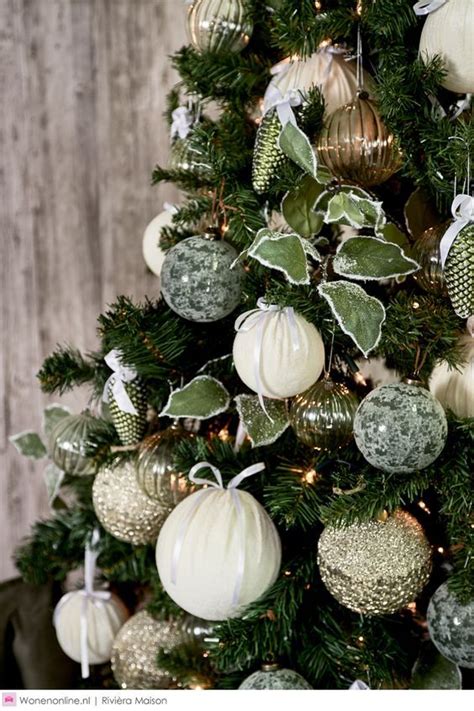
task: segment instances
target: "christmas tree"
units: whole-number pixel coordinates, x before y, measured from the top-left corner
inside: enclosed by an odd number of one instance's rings
[[[48,484],[54,515],[36,525],[17,555],[17,566],[28,583],[60,582],[84,565],[84,585],[62,597],[53,616],[59,643],[82,667],[83,684],[130,688],[347,688],[357,680],[373,688],[458,688],[469,687],[474,661],[474,520],[472,509],[474,418],[474,212],[469,170],[474,137],[469,98],[474,89],[472,57],[474,10],[471,0],[417,3],[388,0],[195,0],[186,11],[190,42],[171,58],[182,79],[170,94],[167,115],[172,137],[170,164],[154,168],[153,183],[172,181],[182,190],[182,201],[156,217],[145,232],[144,259],[160,278],[161,298],[138,305],[123,295],[99,317],[97,351],[87,354],[59,345],[37,374],[43,392],[59,394],[86,383],[92,392],[89,411],[73,414],[58,405],[46,409],[46,441],[30,433],[12,438],[22,453],[49,456]]]

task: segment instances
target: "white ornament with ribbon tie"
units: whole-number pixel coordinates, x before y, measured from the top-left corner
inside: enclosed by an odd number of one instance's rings
[[[136,370],[128,366],[122,365],[122,353],[117,349],[112,349],[104,358],[105,362],[113,372],[105,384],[103,394],[103,401],[108,402],[109,398],[111,392],[120,410],[130,414],[139,415],[129,396],[126,390],[126,384],[136,379],[137,375]]]
[[[452,203],[451,210],[454,220],[445,233],[440,243],[440,258],[443,268],[450,250],[460,231],[469,224],[474,223],[474,197],[464,194],[460,194],[455,197]]]
[[[232,478],[225,488],[220,470],[207,462],[199,462],[189,472],[189,481],[206,487],[186,498],[173,510],[160,531],[156,549],[156,562],[162,584],[172,599],[187,612],[203,619],[217,621],[240,616],[247,605],[258,599],[276,581],[281,563],[281,545],[277,530],[261,504],[250,493],[237,489],[242,481],[263,471],[265,464],[259,463],[248,467]],[[201,478],[196,475],[203,469],[210,469],[216,479]]]
[[[262,298],[257,301],[257,309],[246,312],[237,318],[235,324],[236,334],[233,347],[233,355],[235,367],[240,378],[249,388],[258,394],[261,405],[265,412],[263,397],[282,399],[295,396],[308,388],[319,378],[324,366],[324,345],[320,335],[316,328],[290,307],[282,307],[267,304]]]
[[[89,664],[101,664],[110,660],[113,642],[118,632],[129,616],[128,610],[119,598],[107,590],[94,588],[94,583],[98,553],[95,549],[99,540],[99,533],[97,529],[93,532],[91,543],[86,546],[84,566],[84,588],[65,594],[55,608],[53,620],[59,644],[67,656],[81,664],[81,676],[89,678]]]

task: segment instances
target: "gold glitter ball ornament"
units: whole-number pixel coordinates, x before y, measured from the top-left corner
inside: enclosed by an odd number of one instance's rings
[[[187,641],[187,634],[182,621],[172,619],[164,621],[153,618],[146,610],[142,610],[131,617],[120,630],[113,643],[111,659],[112,670],[116,681],[122,689],[168,689],[177,687],[177,681],[166,670],[158,668],[157,661],[157,655],[159,651],[164,650],[168,652]]]
[[[431,571],[431,549],[421,526],[415,518],[406,512],[398,510],[384,521],[378,520],[353,524],[345,528],[327,527],[321,535],[318,546],[318,564],[322,580],[328,590],[339,603],[354,611],[371,615],[391,614],[413,601],[427,582]]]
[[[317,148],[319,159],[335,177],[353,182],[365,187],[369,187],[383,183],[401,167],[401,155],[394,138],[381,119],[376,103],[370,99],[365,92],[361,92],[352,102],[334,111],[327,120],[320,135]]]
[[[120,461],[112,465],[103,467],[96,476],[93,486],[93,504],[97,517],[104,528],[119,540],[138,545],[156,542],[159,531],[168,513],[168,509],[150,498],[141,490],[137,481],[136,466],[136,458],[125,461]]]

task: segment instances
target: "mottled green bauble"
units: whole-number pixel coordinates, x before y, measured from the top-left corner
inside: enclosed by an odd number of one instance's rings
[[[242,682],[239,688],[241,690],[311,690],[312,688],[302,676],[293,670],[279,668],[277,664],[267,664],[262,666],[261,670],[255,672]]]
[[[444,268],[444,274],[451,303],[457,315],[462,318],[468,318],[474,314],[474,222],[466,226],[459,232],[448,253]]]
[[[357,446],[369,463],[376,468],[389,473],[406,473],[425,468],[437,459],[445,445],[447,434],[447,421],[442,405],[431,393],[419,384],[393,383],[376,388],[361,402],[354,419],[354,435]]]
[[[436,591],[430,601],[427,613],[427,622],[431,639],[441,654],[449,660],[462,667],[474,669],[474,598],[469,602],[462,604],[458,599],[448,588],[448,583],[443,583]]]
[[[163,297],[172,310],[184,318],[194,322],[210,322],[219,320],[230,314],[239,304],[241,296],[241,286],[244,274],[243,268],[238,264],[231,269],[231,265],[238,256],[236,250],[227,242],[194,235],[180,242],[167,252],[161,272],[161,289]]]

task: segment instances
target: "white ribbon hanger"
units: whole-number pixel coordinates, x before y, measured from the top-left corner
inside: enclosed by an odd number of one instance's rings
[[[105,384],[102,398],[104,402],[109,402],[109,388],[111,385],[112,393],[120,409],[124,412],[135,415],[138,415],[137,411],[130,398],[125,388],[125,384],[134,380],[137,376],[136,370],[128,366],[124,366],[121,361],[122,355],[119,349],[112,349],[104,358],[105,362],[113,372]]]
[[[186,106],[181,106],[172,111],[171,138],[174,138],[177,134],[182,139],[186,138],[192,126],[193,122],[191,113]]]
[[[466,194],[459,194],[454,199],[452,203],[451,210],[454,220],[443,236],[440,245],[440,255],[442,268],[444,266],[449,252],[459,232],[466,226],[474,221],[474,197]]]
[[[444,5],[448,0],[421,0],[415,3],[413,9],[416,15],[421,16],[427,15],[435,11]]]

